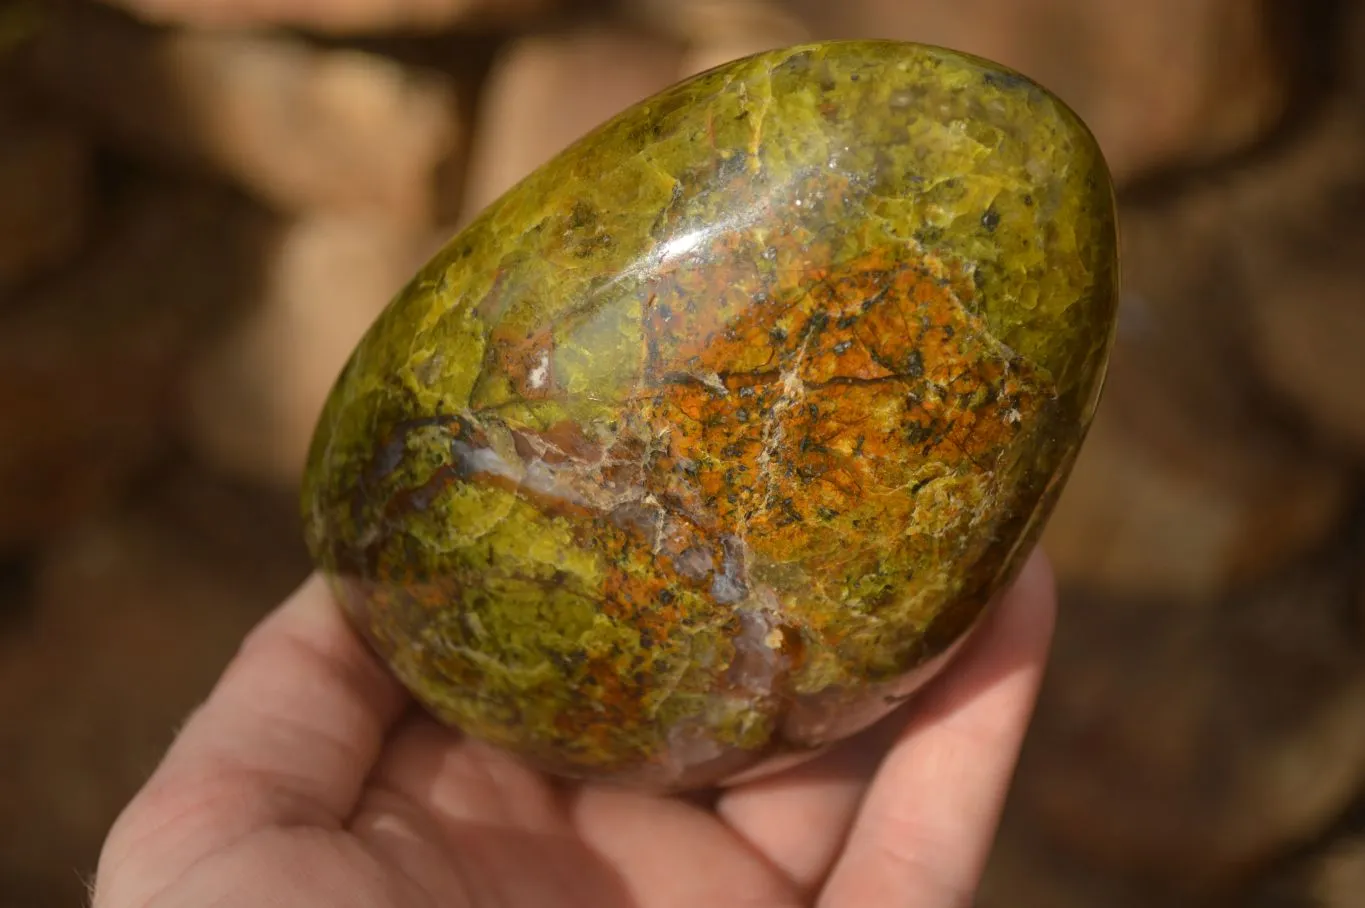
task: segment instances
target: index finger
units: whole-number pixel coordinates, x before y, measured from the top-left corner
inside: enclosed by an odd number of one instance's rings
[[[100,859],[99,875],[140,854],[157,856],[138,869],[139,874],[172,876],[198,859],[254,831],[273,826],[303,825],[340,826],[352,811],[389,730],[409,700],[351,628],[320,577],[313,576],[249,635],[205,703],[191,716],[151,779],[125,810],[110,835]]]
[[[888,752],[861,803],[844,850],[834,866],[820,905],[968,905],[984,866],[1045,666],[1056,613],[1055,585],[1045,559],[1035,556],[968,646],[963,659],[926,690],[897,741]]]

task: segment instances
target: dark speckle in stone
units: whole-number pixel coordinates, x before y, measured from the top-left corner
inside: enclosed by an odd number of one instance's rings
[[[1032,83],[1025,77],[1017,73],[1005,71],[986,72],[983,79],[991,86],[1002,89],[1009,90],[1032,87]]]

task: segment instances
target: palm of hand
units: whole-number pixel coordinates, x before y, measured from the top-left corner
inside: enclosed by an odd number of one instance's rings
[[[1047,569],[1035,563],[994,612],[948,675],[915,700],[908,721],[888,721],[810,764],[726,791],[710,803],[558,783],[475,741],[459,738],[418,713],[349,630],[319,583],[311,582],[254,633],[209,700],[188,723],[157,773],[125,811],[106,843],[97,878],[94,908],[265,905],[389,908],[468,906],[582,906],[622,908],[706,905],[966,905],[981,869],[1039,677],[1051,628],[1052,600]]]

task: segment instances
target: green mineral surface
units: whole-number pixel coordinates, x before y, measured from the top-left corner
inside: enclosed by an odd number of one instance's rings
[[[439,718],[560,773],[664,787],[710,784],[781,752],[811,750],[866,726],[906,695],[964,634],[1032,547],[1090,421],[1114,328],[1117,273],[1113,188],[1095,140],[1071,111],[1032,81],[988,62],[936,48],[893,42],[834,42],[793,47],[738,60],[675,86],[608,121],[521,182],[446,245],[393,300],[345,365],[318,424],[302,496],[308,544],[354,623],[414,695]]]

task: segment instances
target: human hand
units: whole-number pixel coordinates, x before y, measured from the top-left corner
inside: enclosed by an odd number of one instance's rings
[[[450,906],[581,906],[623,908],[702,905],[950,908],[969,904],[986,858],[1044,665],[1055,612],[1051,574],[1037,554],[944,674],[890,718],[804,766],[722,791],[710,804],[556,781],[436,724],[416,709],[346,623],[321,581],[314,577],[251,634],[205,704],[189,720],[160,766],[113,827],[99,861],[94,908],[182,908],[188,906],[443,908]]]

